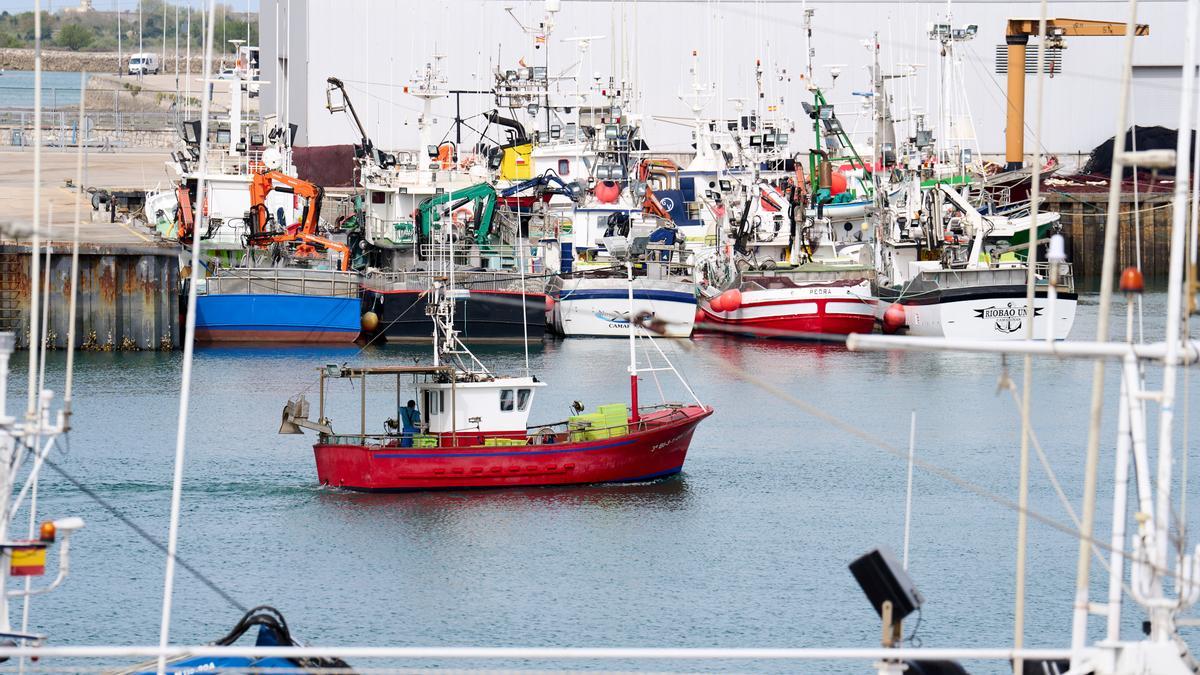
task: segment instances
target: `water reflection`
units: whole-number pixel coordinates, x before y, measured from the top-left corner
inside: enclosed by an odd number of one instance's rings
[[[318,499],[322,506],[338,510],[385,510],[392,513],[401,512],[414,518],[444,520],[448,513],[455,512],[465,516],[492,511],[542,511],[583,506],[607,509],[654,509],[664,511],[679,511],[687,509],[694,497],[685,474],[677,475],[645,483],[601,484],[571,486],[531,487],[388,493],[367,493],[328,488],[318,492]]]

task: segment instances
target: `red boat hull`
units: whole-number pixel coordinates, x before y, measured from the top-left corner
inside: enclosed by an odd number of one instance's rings
[[[360,491],[396,491],[562,485],[650,480],[680,472],[697,423],[712,414],[712,408],[692,405],[676,409],[655,411],[644,417],[644,430],[618,437],[590,441],[504,447],[481,446],[425,448],[403,448],[392,445],[315,444],[314,451],[320,484]]]
[[[803,334],[824,334],[847,335],[851,333],[871,333],[874,329],[875,300],[863,302],[858,314],[839,311],[834,305],[848,305],[843,300],[808,299],[800,302],[760,303],[745,303],[741,309],[760,310],[755,312],[714,312],[707,303],[702,303],[701,308],[704,314],[704,321],[697,324],[697,331],[728,332],[764,337],[786,338],[791,337],[803,338]],[[796,305],[806,305],[808,310],[803,313],[792,311]],[[703,323],[716,326],[704,328]],[[813,304],[816,309],[811,311]]]

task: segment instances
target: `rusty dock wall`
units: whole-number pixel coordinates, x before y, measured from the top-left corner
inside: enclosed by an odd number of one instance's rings
[[[87,350],[170,350],[181,346],[181,329],[179,295],[180,281],[178,251],[174,248],[148,246],[82,245],[80,252],[79,279],[76,319],[76,347]],[[0,331],[11,331],[16,335],[19,348],[28,348],[30,336],[41,330],[29,331],[32,287],[30,246],[0,244]],[[68,314],[71,288],[71,252],[69,246],[54,244],[51,248],[48,303],[49,319],[46,343],[49,349],[66,348],[70,318]]]

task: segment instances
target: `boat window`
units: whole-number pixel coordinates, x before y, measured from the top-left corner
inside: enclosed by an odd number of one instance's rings
[[[440,411],[439,398],[436,394],[436,392],[427,392],[428,399],[427,406],[427,411],[429,415],[437,415]]]
[[[532,389],[524,388],[518,390],[517,407],[518,410],[523,411],[527,408],[532,391]]]
[[[373,191],[371,194],[371,202],[374,204],[384,204],[386,197],[386,193],[379,191]]]
[[[514,390],[510,389],[505,389],[500,391],[500,411],[512,411],[514,408]]]
[[[683,198],[685,202],[693,202],[696,198],[695,181],[694,177],[689,176],[680,178],[680,188],[683,194]]]
[[[570,164],[569,160],[565,159],[560,159],[558,162],[558,174],[561,176],[568,176],[570,173]]]

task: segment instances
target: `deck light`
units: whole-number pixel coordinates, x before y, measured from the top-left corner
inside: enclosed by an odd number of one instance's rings
[[[55,541],[56,537],[56,525],[51,521],[46,521],[41,524],[40,528],[39,537],[42,542],[50,543]]]
[[[886,549],[877,548],[855,560],[848,567],[876,611],[883,618],[885,602],[891,604],[891,621],[898,622],[922,606],[923,598],[906,572],[894,559]]]

